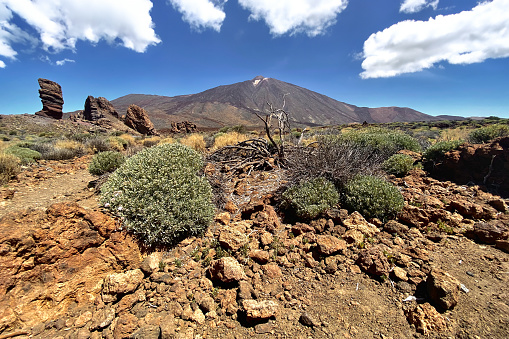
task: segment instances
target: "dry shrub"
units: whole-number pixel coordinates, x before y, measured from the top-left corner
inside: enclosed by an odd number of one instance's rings
[[[127,149],[128,143],[127,141],[120,137],[116,136],[109,136],[106,141],[109,145],[111,149],[116,151],[121,152]]]
[[[240,142],[244,141],[248,139],[247,135],[236,132],[227,132],[229,133],[222,134],[215,138],[213,147],[211,148],[214,150],[227,146],[232,145],[234,145]]]
[[[132,135],[126,133],[121,135],[120,134],[120,138],[126,141],[128,146],[130,147],[135,145],[136,144],[136,140],[135,139]]]
[[[92,137],[94,138],[87,139],[85,143],[86,147],[89,151],[89,153],[95,154],[95,153],[108,151],[111,150],[109,143],[104,139],[99,137]]]
[[[162,139],[159,142],[159,144],[172,144],[176,142],[176,140],[174,138],[170,137],[166,137]]]
[[[185,137],[180,140],[180,143],[193,149],[200,152],[204,152],[206,150],[204,137],[200,134],[189,134],[191,135]]]
[[[323,139],[321,142],[313,144],[313,147],[298,147],[287,150],[288,166],[291,178],[294,183],[321,177],[331,181],[334,185],[340,189],[349,181],[357,175],[361,174],[366,175],[373,175],[381,172],[381,168],[384,158],[376,149],[369,147],[360,147],[356,143],[348,141],[341,141]]]
[[[157,145],[161,140],[162,139],[158,136],[154,136],[147,138],[143,139],[142,143],[144,147],[148,148]]]
[[[20,160],[16,156],[8,154],[0,154],[0,184],[6,184],[10,179],[18,174],[20,170]]]

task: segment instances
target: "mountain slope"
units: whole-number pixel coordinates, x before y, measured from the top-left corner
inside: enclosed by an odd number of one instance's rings
[[[248,126],[259,125],[259,121],[254,112],[266,112],[268,107],[267,102],[271,103],[277,108],[282,108],[284,96],[286,102],[285,109],[289,114],[293,125],[306,125],[311,126],[340,124],[366,121],[370,123],[401,121],[421,121],[436,120],[436,118],[409,108],[391,107],[375,108],[359,107],[335,100],[322,94],[291,84],[274,79],[258,76],[253,79],[238,83],[216,87],[196,94],[172,97],[168,97],[153,95],[132,94],[113,100],[113,104],[119,112],[124,112],[131,103],[145,108],[157,129],[168,128],[170,121],[190,120],[200,127],[221,127],[227,125],[243,124]]]

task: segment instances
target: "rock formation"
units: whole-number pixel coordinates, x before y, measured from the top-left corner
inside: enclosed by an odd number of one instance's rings
[[[128,107],[124,122],[127,126],[142,134],[147,135],[158,135],[158,134],[148,116],[148,115],[144,109],[138,106],[133,104]]]
[[[88,96],[86,100],[84,110],[82,114],[84,120],[92,121],[96,121],[100,119],[109,117],[111,115],[117,118],[119,117],[118,113],[110,102],[105,97],[100,97],[96,98],[92,96]]]
[[[171,128],[170,132],[173,133],[194,133],[198,131],[197,125],[191,122],[187,121],[182,121],[184,122],[171,122]]]
[[[48,117],[56,119],[62,119],[63,114],[62,109],[64,103],[61,86],[57,83],[46,79],[39,78],[38,81],[40,86],[39,93],[43,106],[42,110],[35,113],[37,115]]]

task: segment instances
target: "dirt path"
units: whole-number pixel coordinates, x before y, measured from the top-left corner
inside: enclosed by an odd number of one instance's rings
[[[61,162],[51,161],[42,161],[37,165],[35,165],[18,175],[18,181],[11,182],[7,185],[0,188],[0,217],[10,212],[22,209],[40,209],[45,208],[54,203],[65,201],[79,201],[83,207],[92,207],[97,205],[96,198],[93,192],[87,186],[90,181],[96,178],[88,172],[88,164],[90,160],[89,156]]]

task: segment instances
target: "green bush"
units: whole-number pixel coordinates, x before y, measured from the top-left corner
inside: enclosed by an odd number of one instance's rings
[[[498,137],[509,136],[509,126],[504,124],[496,124],[484,127],[476,129],[469,134],[469,140],[473,143],[485,143],[490,141]]]
[[[329,181],[322,178],[317,178],[302,182],[297,185],[291,187],[283,193],[283,200],[286,207],[294,210],[297,217],[304,219],[313,219],[331,207],[338,203],[339,199],[339,194],[334,185]]]
[[[392,174],[398,176],[403,176],[407,174],[413,167],[414,163],[414,159],[410,156],[405,154],[394,154],[388,159],[383,163],[383,168],[388,174]]]
[[[365,218],[378,218],[382,220],[386,220],[391,217],[393,217],[404,207],[404,199],[402,195],[396,187],[382,179],[374,176],[359,175],[345,185],[344,192],[344,201],[348,209],[352,211],[357,211],[362,214]]]
[[[0,154],[0,184],[4,184],[8,182],[11,178],[15,176],[20,172],[19,159],[13,155],[9,154]]]
[[[436,161],[441,159],[445,153],[458,148],[463,142],[462,140],[453,140],[451,141],[442,141],[438,142],[431,146],[424,152],[423,157],[424,161]]]
[[[102,194],[101,199],[102,204],[121,217],[127,229],[134,233],[148,245],[171,245],[188,236],[195,235],[202,233],[213,219],[214,209],[212,202],[212,190],[206,178],[197,174],[203,166],[203,161],[199,153],[185,146],[176,144],[164,144],[145,149],[125,161],[109,178],[101,189]]]
[[[403,149],[419,152],[421,151],[421,147],[419,143],[416,139],[409,135],[397,130],[392,130],[381,128],[373,128],[375,127],[347,132],[332,138],[337,138],[340,140],[352,142],[360,147],[367,147],[375,149],[379,153],[383,154],[387,157]]]
[[[28,148],[22,147],[15,145],[16,146],[11,146],[6,149],[5,149],[4,153],[9,154],[16,156],[20,160],[22,164],[27,164],[35,162],[37,160],[41,159],[41,154],[38,152]]]
[[[98,153],[93,157],[88,169],[91,174],[96,175],[101,175],[105,173],[112,172],[118,168],[124,163],[125,159],[124,155],[118,152],[112,151],[102,152]]]

